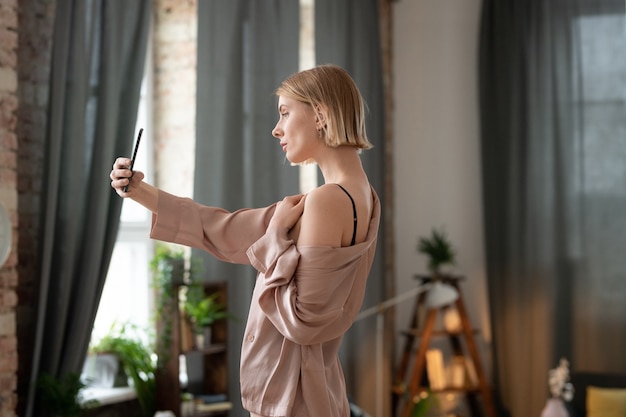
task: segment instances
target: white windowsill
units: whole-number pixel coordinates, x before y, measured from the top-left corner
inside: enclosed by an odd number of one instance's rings
[[[98,406],[101,406],[118,403],[138,398],[133,387],[120,387],[110,388],[88,387],[82,391],[82,399],[83,403],[87,401],[94,400],[98,401]]]

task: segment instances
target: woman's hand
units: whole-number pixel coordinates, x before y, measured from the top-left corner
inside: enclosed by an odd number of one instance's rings
[[[112,188],[116,190],[117,194],[122,197],[129,197],[138,186],[144,178],[144,174],[140,171],[132,171],[129,169],[131,161],[129,158],[123,157],[118,157],[115,162],[112,170],[110,174],[111,184]],[[125,186],[128,186],[127,190],[125,192]]]
[[[273,216],[267,228],[272,228],[286,233],[293,228],[302,215],[304,208],[304,204],[306,197],[305,193],[300,195],[288,196],[278,203]]]

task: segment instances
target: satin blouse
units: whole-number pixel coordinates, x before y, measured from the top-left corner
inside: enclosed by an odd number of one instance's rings
[[[286,235],[265,232],[277,204],[264,208],[239,210],[234,212],[199,204],[190,199],[178,197],[160,190],[157,210],[152,219],[151,238],[203,249],[222,261],[252,265],[258,272],[242,344],[240,367],[241,398],[244,408],[253,413],[268,417],[346,417],[350,415],[343,373],[338,355],[340,343],[359,311],[364,297],[367,279],[375,253],[380,216],[380,203],[376,193],[372,188],[373,209],[366,241],[349,247],[298,246]]]

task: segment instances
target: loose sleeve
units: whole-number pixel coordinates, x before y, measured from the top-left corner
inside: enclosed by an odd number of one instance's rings
[[[285,236],[272,235],[268,234],[263,236],[247,250],[252,265],[263,275],[264,286],[259,297],[260,308],[283,336],[297,344],[306,345],[321,343],[340,337],[351,325],[361,305],[365,289],[365,282],[371,263],[363,253],[363,244],[361,248],[306,247],[298,249],[294,243]]]
[[[263,236],[275,209],[275,204],[265,208],[253,209],[242,209],[232,213],[220,208],[202,205],[188,198],[180,198],[159,189],[157,212],[152,215],[152,226],[150,238],[184,245],[205,250],[220,260],[233,263],[250,264],[249,259],[246,254],[247,248],[254,242]]]

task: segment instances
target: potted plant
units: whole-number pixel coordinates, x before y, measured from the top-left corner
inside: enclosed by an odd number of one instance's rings
[[[219,293],[215,293],[206,295],[203,284],[197,283],[192,283],[187,286],[185,300],[183,304],[183,310],[187,318],[196,337],[196,347],[199,348],[205,347],[211,344],[211,330],[212,326],[216,321],[228,318],[234,318],[228,312],[223,304],[219,302]]]
[[[454,286],[459,278],[441,270],[446,265],[454,265],[456,260],[456,253],[450,242],[442,229],[433,228],[430,237],[423,237],[419,239],[417,250],[428,257],[428,268],[431,273],[429,277],[422,277],[422,282],[427,283],[431,283],[426,299],[426,304],[429,308],[445,306],[455,301],[458,297],[458,292]],[[449,325],[451,330],[453,326],[453,322],[457,323],[461,322],[454,318],[458,316],[455,309],[447,309],[444,319]]]
[[[424,237],[420,238],[417,247],[418,252],[428,256],[428,267],[433,277],[438,277],[442,275],[441,268],[446,265],[454,265],[456,261],[456,252],[447,238],[444,231],[441,229],[434,228],[431,233],[431,237]]]
[[[418,397],[413,400],[413,407],[411,411],[411,417],[422,417],[426,416],[429,411],[432,407],[437,405],[437,399],[433,393],[429,390],[425,391],[422,391]]]
[[[135,326],[126,324],[120,325],[114,324],[111,328],[110,332],[89,349],[91,353],[106,353],[115,354],[119,359],[121,366],[132,381],[143,415],[147,417],[152,417],[156,410],[156,384],[155,380],[156,364],[156,356],[144,339]]]
[[[99,404],[97,400],[92,400],[84,401],[81,392],[86,386],[80,379],[80,374],[74,373],[67,374],[60,378],[56,378],[48,373],[42,373],[37,382],[37,387],[39,392],[42,405],[46,411],[50,413],[55,417],[78,417],[86,410],[94,407]]]

